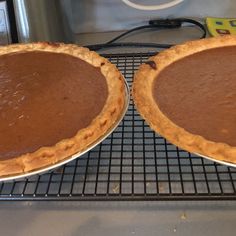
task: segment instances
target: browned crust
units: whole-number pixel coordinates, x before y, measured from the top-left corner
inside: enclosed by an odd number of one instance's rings
[[[192,54],[211,48],[215,48],[225,46],[236,46],[236,36],[221,36],[221,37],[192,41],[186,43],[181,45],[175,46],[158,54],[149,60],[156,63],[156,68],[151,67],[149,64],[142,64],[135,75],[132,91],[132,95],[136,106],[141,115],[147,122],[151,128],[167,139],[172,143],[188,151],[213,158],[217,160],[236,163],[236,148],[224,143],[218,143],[207,140],[202,136],[191,134],[184,129],[176,125],[163,114],[154,100],[152,93],[153,80],[158,77],[159,73],[169,65],[175,61]]]
[[[101,112],[91,123],[88,127],[78,131],[75,137],[58,142],[55,146],[49,147],[43,147],[35,152],[22,155],[8,160],[0,161],[0,177],[7,177],[29,172],[55,164],[64,160],[76,153],[78,153],[86,149],[91,144],[104,135],[111,126],[116,122],[124,108],[125,102],[125,85],[123,76],[117,69],[117,68],[106,59],[91,51],[85,48],[69,44],[51,43],[41,42],[43,43],[21,44],[6,46],[0,48],[0,55],[22,51],[35,51],[35,50],[52,52],[57,53],[65,53],[79,58],[100,69],[106,79],[108,86],[108,97],[105,106]]]

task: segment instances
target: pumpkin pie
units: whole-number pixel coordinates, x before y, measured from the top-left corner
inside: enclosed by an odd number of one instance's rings
[[[125,104],[125,85],[123,76],[108,60],[85,48],[74,45],[55,43],[33,43],[5,46],[0,48],[0,177],[17,175],[22,173],[26,173],[49,166],[62,161],[74,154],[84,150],[108,131],[120,116]]]
[[[187,151],[211,158],[215,160],[236,163],[236,36],[223,36],[221,37],[204,39],[195,41],[187,42],[181,45],[175,46],[156,55],[140,67],[135,76],[132,91],[135,104],[142,117],[146,120],[150,127],[172,143]]]

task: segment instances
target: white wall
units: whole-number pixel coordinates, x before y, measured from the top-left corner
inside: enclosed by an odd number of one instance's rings
[[[74,33],[89,32],[97,32],[112,31],[126,29],[139,25],[152,18],[180,17],[186,17],[203,18],[207,16],[228,17],[236,17],[236,0],[186,0],[181,4],[175,7],[159,11],[142,11],[131,8],[127,6],[120,0],[61,0],[62,4],[70,23],[70,27]],[[145,4],[156,4],[168,2],[168,0],[133,0],[133,2]]]

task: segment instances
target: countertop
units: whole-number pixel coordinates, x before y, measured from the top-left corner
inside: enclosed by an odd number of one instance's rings
[[[167,236],[173,235],[180,236],[187,236],[212,235],[217,236],[226,235],[233,235],[235,229],[236,213],[235,215],[236,206],[236,202],[16,202],[1,203],[0,216],[1,235],[27,236],[36,235],[72,235],[76,236],[103,235],[125,236],[132,235],[140,236],[147,235],[152,236],[156,235]]]

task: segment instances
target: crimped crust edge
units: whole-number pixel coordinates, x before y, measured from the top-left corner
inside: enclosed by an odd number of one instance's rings
[[[38,169],[41,169],[60,162],[66,159],[76,153],[82,152],[84,150],[91,144],[104,135],[109,128],[116,122],[124,108],[125,102],[125,87],[124,78],[117,68],[106,59],[100,56],[96,53],[86,48],[77,46],[72,44],[37,42],[39,43],[21,44],[16,44],[0,47],[0,56],[8,53],[32,51],[44,51],[56,53],[64,53],[81,59],[96,67],[100,68],[101,72],[106,79],[108,87],[108,97],[105,106],[99,115],[91,122],[89,126],[81,130],[79,130],[75,136],[71,138],[62,140],[53,146],[49,147],[42,147],[33,153],[29,153],[7,160],[0,161],[0,177],[13,176],[34,171]]]
[[[146,64],[141,65],[139,69],[135,74],[132,89],[132,94],[136,108],[152,129],[177,146],[190,152],[198,154],[212,158],[216,160],[232,163],[236,163],[236,148],[224,143],[219,143],[210,141],[199,135],[195,135],[178,126],[169,119],[163,114],[154,100],[152,94],[152,84],[155,78],[158,78],[158,74],[169,65],[175,61],[187,56],[207,49],[228,46],[236,46],[236,36],[221,36],[221,37],[190,41],[181,45],[175,46],[162,52],[148,59],[156,64],[156,68],[152,68],[150,65]]]

